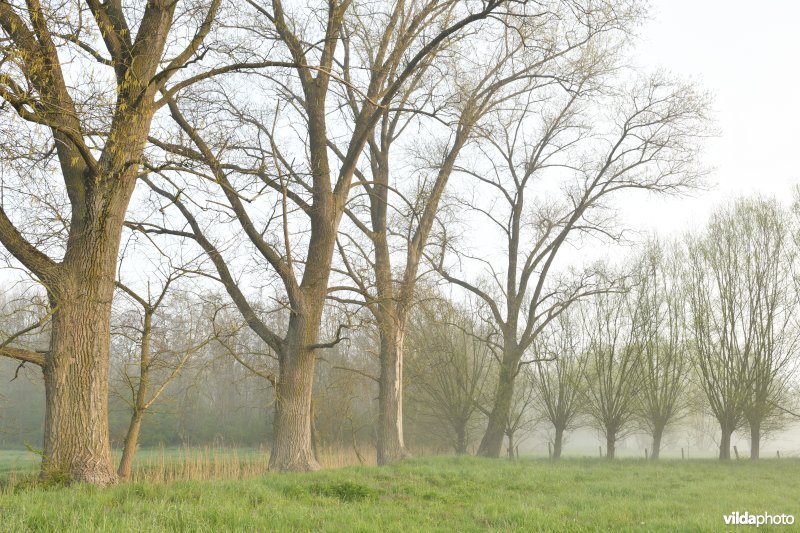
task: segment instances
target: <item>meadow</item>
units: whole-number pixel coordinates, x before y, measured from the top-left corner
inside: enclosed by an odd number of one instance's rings
[[[414,459],[386,467],[352,466],[305,474],[258,473],[253,465],[262,463],[264,457],[239,451],[236,456],[217,460],[252,466],[236,472],[231,468],[214,475],[210,466],[205,466],[208,479],[184,481],[136,481],[101,490],[91,486],[55,487],[18,483],[0,494],[0,530],[11,531],[320,531],[726,531],[723,515],[738,512],[800,515],[800,459],[719,462],[711,460],[664,460],[656,463],[632,458],[609,462],[598,459],[566,459],[556,463],[544,459],[492,460],[469,457],[430,457]],[[169,451],[161,464],[157,451],[150,451],[151,474],[170,461]],[[182,469],[183,475],[201,475],[199,454],[194,470]],[[11,458],[4,452],[0,463],[7,473]],[[761,526],[762,530],[793,529]],[[178,466],[171,466],[173,472],[182,472]],[[140,466],[140,476],[148,470]],[[149,461],[146,453],[142,465]]]

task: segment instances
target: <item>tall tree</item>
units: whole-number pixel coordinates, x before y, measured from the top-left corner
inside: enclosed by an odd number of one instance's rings
[[[687,291],[682,273],[686,255],[677,243],[663,243],[657,240],[646,242],[634,275],[635,310],[635,346],[641,351],[642,367],[642,383],[640,403],[638,410],[639,417],[652,436],[652,449],[651,458],[655,460],[659,458],[663,435],[668,426],[675,423],[685,411],[690,366],[689,311]]]
[[[616,443],[633,429],[632,422],[641,388],[641,351],[635,343],[635,323],[633,306],[628,292],[616,292],[596,295],[584,308],[583,322],[587,337],[587,360],[584,369],[585,408],[594,424],[606,437],[606,459],[611,460],[615,459]]]
[[[396,106],[385,109],[368,143],[368,168],[355,174],[366,193],[350,202],[347,213],[357,227],[368,239],[368,246],[351,246],[346,242],[357,237],[348,234],[341,249],[346,271],[356,286],[339,288],[358,294],[374,315],[381,340],[381,369],[379,388],[378,460],[381,464],[406,456],[402,426],[404,339],[425,249],[433,231],[443,195],[461,153],[481,129],[486,115],[522,94],[536,92],[572,75],[570,61],[582,48],[590,48],[607,33],[619,28],[619,15],[599,14],[588,9],[576,11],[569,8],[586,7],[583,2],[554,1],[532,4],[524,17],[506,16],[481,24],[479,35],[468,36],[440,51],[442,68],[437,64],[421,70],[399,97]],[[435,140],[445,136],[448,140],[425,143],[407,134],[409,130],[425,128]],[[418,155],[419,163],[410,165],[398,160],[396,153],[410,146]],[[365,251],[362,261],[368,268],[359,268],[352,249]],[[366,31],[361,42],[361,48],[373,47]],[[478,38],[482,44],[482,54],[472,54]],[[413,192],[406,193],[402,184],[408,181]],[[358,110],[357,101],[351,101],[354,113]]]
[[[52,312],[51,340],[45,353],[3,347],[0,354],[43,367],[46,401],[43,474],[65,476],[72,480],[107,485],[117,480],[111,461],[108,428],[108,372],[110,323],[116,261],[125,214],[139,173],[139,165],[153,115],[163,102],[158,94],[192,82],[192,76],[181,74],[175,85],[166,85],[187,66],[203,59],[203,46],[221,3],[214,0],[204,9],[194,4],[179,8],[181,1],[150,0],[145,6],[124,7],[121,2],[46,2],[31,0],[24,2],[0,1],[0,97],[15,114],[4,111],[2,118],[9,141],[4,144],[4,167],[21,176],[50,180],[50,172],[60,173],[65,190],[49,195],[49,205],[57,204],[66,195],[63,229],[52,242],[25,225],[25,212],[8,212],[9,195],[0,209],[0,243],[46,287]],[[195,28],[171,32],[177,20],[197,22]]]
[[[320,339],[320,325],[327,300],[337,234],[362,153],[377,123],[418,71],[433,61],[439,48],[475,23],[505,10],[505,0],[467,1],[443,0],[384,2],[368,4],[330,1],[321,13],[316,5],[286,5],[279,0],[273,0],[269,6],[248,2],[253,9],[252,44],[271,50],[285,58],[283,71],[267,71],[253,80],[243,100],[229,90],[215,107],[217,121],[204,121],[208,100],[201,94],[169,102],[171,115],[188,143],[181,144],[152,139],[155,144],[174,159],[153,169],[165,178],[161,184],[149,181],[154,191],[179,210],[189,228],[176,230],[142,225],[141,230],[192,236],[208,254],[222,283],[248,323],[278,357],[273,447],[269,463],[274,470],[316,470],[319,466],[313,455],[311,436],[311,399],[317,350],[334,345],[342,338]],[[206,176],[212,189],[209,210],[225,209],[225,216],[236,221],[248,242],[277,278],[274,288],[288,317],[286,331],[276,331],[254,310],[223,252],[202,220],[201,192],[180,185],[168,173],[177,167]],[[374,47],[362,52],[369,57],[349,53],[349,31],[353,25],[369,25],[369,34],[377,34]],[[257,106],[269,100],[269,112]],[[258,203],[264,207],[260,211],[247,206]],[[342,112],[354,103],[348,116]],[[206,89],[219,93],[217,85]]]
[[[578,424],[582,409],[583,392],[581,388],[586,360],[582,338],[582,326],[576,312],[569,310],[554,321],[533,346],[535,358],[539,360],[535,365],[532,375],[533,387],[536,392],[534,406],[553,427],[554,433],[552,459],[559,459],[562,453],[565,432],[574,428]]]
[[[502,239],[501,262],[490,260],[485,248],[492,242],[484,236],[480,256],[471,255],[451,243],[439,257],[435,267],[446,280],[484,299],[503,338],[503,357],[493,408],[479,454],[494,457],[499,455],[517,375],[540,331],[575,301],[602,290],[604,281],[589,269],[583,274],[555,276],[565,265],[558,262],[566,243],[579,244],[578,236],[601,235],[614,238],[618,226],[608,212],[609,202],[625,190],[643,190],[655,193],[670,193],[694,186],[702,173],[693,161],[706,126],[707,99],[689,85],[669,80],[658,74],[623,87],[609,88],[612,52],[592,47],[575,60],[572,77],[560,80],[560,90],[526,94],[494,115],[493,127],[488,128],[474,166],[458,170],[474,178],[475,187],[465,202],[467,208],[489,224],[479,231],[496,230]],[[458,274],[445,262],[446,250],[463,262],[483,267],[484,282],[472,282]],[[599,121],[596,113],[607,118]]]
[[[791,269],[793,252],[789,246],[787,215],[772,199],[741,199],[713,214],[705,235],[690,241],[693,323],[697,349],[695,366],[712,413],[721,426],[720,459],[729,459],[731,434],[745,424],[749,426],[751,438],[751,458],[758,459],[763,425],[770,417],[782,412],[792,354],[796,346],[797,338],[792,312],[796,304]]]
[[[130,286],[118,281],[117,285],[123,295],[135,304],[138,309],[127,309],[121,313],[120,321],[112,331],[126,348],[119,374],[127,393],[123,398],[130,408],[130,418],[123,442],[122,454],[117,471],[120,479],[129,479],[144,419],[151,407],[158,402],[170,384],[178,378],[188,367],[193,357],[220,336],[209,325],[211,318],[203,316],[203,306],[197,306],[197,300],[177,292],[176,287],[184,272],[172,270],[165,275],[159,288],[151,284],[152,274],[148,279],[146,294],[140,294]],[[225,337],[233,336],[234,332],[224,332]]]

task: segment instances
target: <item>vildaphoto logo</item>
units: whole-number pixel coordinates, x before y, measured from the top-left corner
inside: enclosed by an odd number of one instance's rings
[[[794,524],[794,516],[785,514],[771,515],[767,513],[759,514],[752,514],[748,512],[740,513],[736,511],[728,515],[723,515],[725,525],[754,525],[758,527],[762,525],[790,525]]]

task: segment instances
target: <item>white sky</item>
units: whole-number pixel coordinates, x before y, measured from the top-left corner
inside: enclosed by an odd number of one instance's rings
[[[759,192],[789,201],[793,184],[800,183],[800,133],[800,2],[793,0],[763,0],[759,2],[736,0],[651,0],[650,21],[640,30],[640,39],[635,48],[636,63],[648,69],[662,68],[678,76],[696,81],[713,94],[719,137],[710,140],[704,161],[715,169],[710,178],[713,189],[694,198],[672,199],[649,198],[626,204],[624,217],[632,226],[668,234],[701,225],[715,205],[740,194]]]

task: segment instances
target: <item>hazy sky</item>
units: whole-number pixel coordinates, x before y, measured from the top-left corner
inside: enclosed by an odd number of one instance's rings
[[[789,200],[793,184],[800,183],[800,133],[800,2],[792,0],[765,0],[758,2],[711,0],[652,0],[650,20],[641,30],[635,53],[637,63],[648,68],[663,68],[676,75],[694,80],[714,95],[714,106],[720,136],[709,141],[705,161],[716,169],[710,178],[715,189],[690,199],[670,200],[651,199],[626,205],[627,219],[636,226],[656,229],[665,232],[679,231],[702,223],[713,206],[738,194],[758,191]]]

